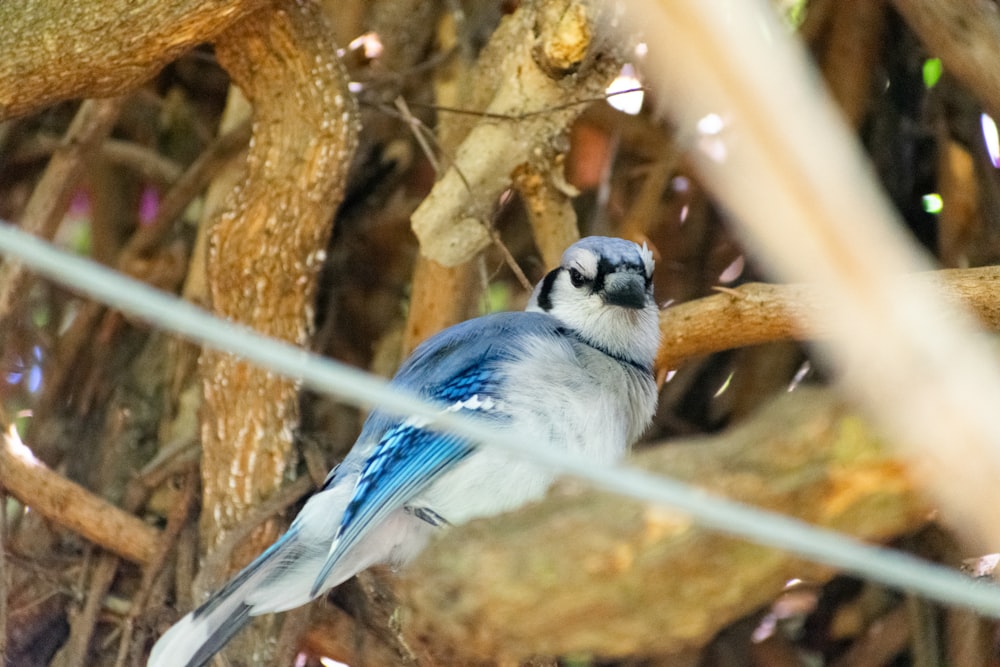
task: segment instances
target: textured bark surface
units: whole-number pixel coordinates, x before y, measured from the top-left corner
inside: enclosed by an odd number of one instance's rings
[[[318,279],[337,206],[343,198],[347,170],[357,142],[357,105],[347,86],[347,75],[336,56],[337,48],[325,17],[311,3],[290,3],[257,12],[222,34],[216,42],[218,60],[254,106],[252,137],[244,176],[209,232],[206,277],[212,311],[275,338],[308,347]],[[226,575],[247,563],[276,538],[282,526],[272,519],[264,523],[245,541],[228,539],[256,505],[280,490],[294,463],[293,434],[299,423],[299,386],[294,380],[277,376],[224,353],[205,350],[201,359],[204,394],[202,417],[202,511],[200,521],[201,544],[204,552],[233,549],[228,566],[199,574],[199,586],[216,587]],[[256,622],[227,649],[232,656],[250,656],[261,664],[280,660],[284,642],[276,641],[280,621],[273,617]]]
[[[133,515],[91,493],[85,488],[66,479],[37,460],[16,434],[9,431],[10,425],[4,424],[5,433],[0,434],[0,488],[29,505],[43,516],[135,563],[145,564],[152,560],[158,545],[159,531]]]
[[[830,333],[814,323],[825,305],[816,288],[804,285],[782,285],[759,283],[746,283],[735,289],[724,289],[720,294],[692,301],[662,310],[660,317],[662,337],[656,365],[662,369],[674,368],[683,360],[703,354],[741,347],[779,341],[824,339]],[[897,283],[899,290],[906,291],[908,281],[914,288],[930,286],[951,302],[960,305],[975,315],[983,325],[992,331],[1000,331],[1000,311],[995,296],[1000,285],[1000,267],[979,267],[971,269],[952,269],[914,275]]]
[[[132,88],[148,79],[166,64],[191,48],[216,36],[245,15],[268,4],[267,0],[186,0],[179,2],[116,0],[112,2],[76,2],[72,0],[20,0],[0,3],[0,51],[5,55],[0,61],[0,120],[26,114],[62,100],[80,96],[99,97],[110,96]]]
[[[356,142],[357,124],[355,104],[325,19],[308,3],[290,3],[282,8],[260,11],[221,35],[216,44],[219,60],[254,105],[253,137],[244,179],[211,231],[207,273],[212,310],[278,339],[307,346],[318,272],[337,205],[343,196],[344,180]],[[298,422],[296,382],[269,374],[226,354],[206,351],[202,360],[205,400],[202,434],[203,507],[201,531],[205,546],[213,551],[254,504],[279,489],[292,459],[292,433]],[[266,538],[247,547],[256,552],[268,542]]]

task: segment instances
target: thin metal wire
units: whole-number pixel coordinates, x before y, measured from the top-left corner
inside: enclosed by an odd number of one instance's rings
[[[212,348],[234,354],[265,369],[293,379],[352,404],[427,418],[431,423],[467,437],[484,446],[496,446],[538,464],[587,481],[596,486],[641,501],[662,504],[687,513],[705,527],[779,549],[891,586],[916,593],[949,605],[968,607],[1000,619],[1000,586],[974,580],[954,570],[929,563],[902,552],[866,544],[830,530],[819,528],[798,520],[710,495],[698,489],[627,466],[595,465],[586,458],[559,451],[540,448],[499,435],[483,425],[448,412],[387,384],[383,379],[258,334],[236,324],[222,320],[189,303],[85,259],[71,255],[0,221],[0,253],[19,260],[39,274],[167,331]]]

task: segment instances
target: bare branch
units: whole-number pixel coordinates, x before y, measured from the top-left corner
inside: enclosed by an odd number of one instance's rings
[[[102,499],[51,470],[35,458],[10,426],[0,437],[0,485],[21,502],[53,522],[79,534],[86,539],[132,562],[143,564],[149,562],[157,552],[159,544],[159,532],[139,519]]]
[[[720,294],[676,305],[661,312],[660,320],[663,337],[657,360],[657,367],[663,369],[675,368],[684,359],[733,348],[786,340],[811,340],[827,338],[831,333],[821,326],[820,312],[829,307],[817,288],[804,285],[780,285],[760,283],[748,283]],[[943,297],[972,311],[984,325],[994,331],[1000,331],[1000,267],[944,270],[911,276],[908,280],[914,289],[928,285],[938,290]],[[906,291],[904,282],[898,289]]]
[[[515,169],[542,154],[551,157],[559,153],[557,140],[585,107],[575,102],[600,96],[621,65],[620,59],[597,38],[597,5],[575,0],[563,0],[553,3],[527,3],[501,24],[480,56],[480,66],[496,85],[491,99],[484,100],[484,111],[492,115],[476,124],[460,144],[453,164],[412,216],[412,226],[421,243],[421,253],[448,267],[465,262],[492,242],[487,228],[498,198],[511,185]],[[521,120],[498,121],[495,114],[512,115]],[[534,114],[549,109],[550,113]]]

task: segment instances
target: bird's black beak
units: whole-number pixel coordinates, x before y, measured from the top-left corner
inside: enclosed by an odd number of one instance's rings
[[[645,284],[645,278],[640,274],[622,271],[608,274],[605,279],[602,297],[605,303],[632,309],[641,309],[645,307],[647,299]]]

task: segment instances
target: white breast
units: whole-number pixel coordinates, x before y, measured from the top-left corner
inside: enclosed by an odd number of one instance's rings
[[[650,375],[628,365],[623,365],[595,350],[575,341],[549,339],[527,339],[522,358],[508,366],[504,407],[512,418],[506,430],[514,436],[539,447],[555,447],[586,456],[602,463],[618,460],[646,428],[655,409],[655,385]],[[542,497],[555,478],[551,472],[494,449],[483,448],[433,484],[414,504],[427,506],[452,523],[460,523],[475,517],[501,513]]]

